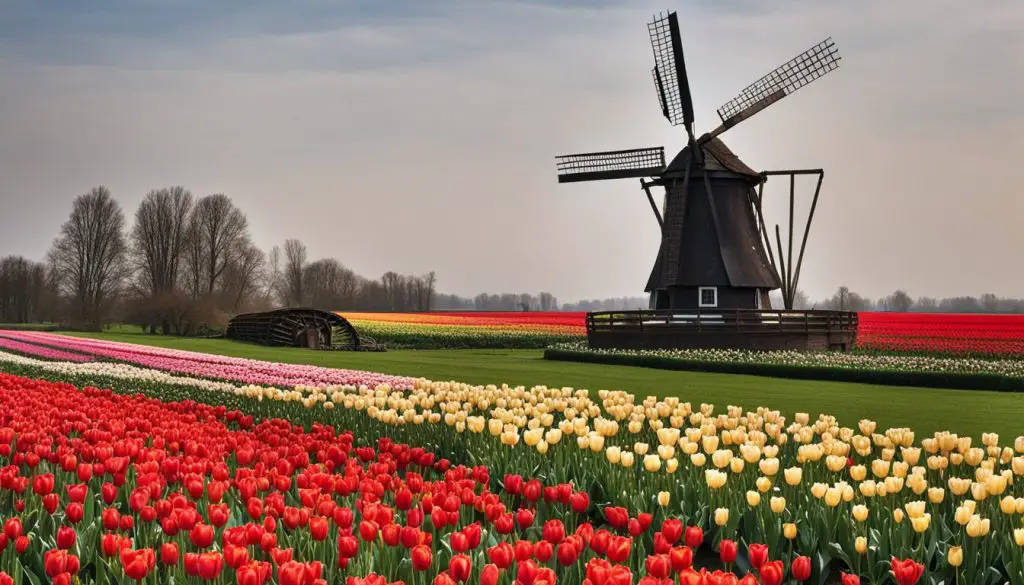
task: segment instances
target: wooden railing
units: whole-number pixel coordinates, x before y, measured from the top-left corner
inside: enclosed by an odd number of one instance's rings
[[[633,330],[655,329],[659,331],[688,332],[706,332],[771,333],[775,332],[838,333],[855,333],[857,329],[857,316],[855,312],[837,311],[730,310],[703,309],[699,310],[651,310],[591,312],[586,315],[587,333]]]

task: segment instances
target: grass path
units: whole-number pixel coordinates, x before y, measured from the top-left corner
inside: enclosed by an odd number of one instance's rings
[[[884,386],[834,382],[794,380],[725,374],[667,371],[633,367],[545,361],[540,350],[398,350],[379,353],[322,352],[291,348],[271,348],[224,340],[176,338],[123,332],[75,335],[269,361],[357,369],[442,380],[456,380],[475,384],[502,383],[529,385],[567,386],[592,389],[621,389],[640,395],[675,395],[696,405],[708,401],[722,411],[726,405],[739,405],[750,410],[762,405],[780,410],[788,416],[798,411],[811,413],[812,418],[822,411],[836,416],[843,425],[854,426],[861,417],[878,421],[881,427],[908,426],[921,438],[938,430],[947,430],[980,438],[981,432],[998,432],[1004,442],[1024,433],[1024,394]]]

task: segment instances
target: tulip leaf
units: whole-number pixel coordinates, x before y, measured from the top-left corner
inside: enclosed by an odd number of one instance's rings
[[[32,572],[29,568],[22,566],[23,575],[28,581],[32,585],[41,585],[40,579]]]

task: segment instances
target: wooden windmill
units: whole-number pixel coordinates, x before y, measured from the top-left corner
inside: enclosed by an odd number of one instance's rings
[[[655,18],[648,26],[655,62],[652,74],[662,113],[672,125],[684,125],[688,143],[666,166],[664,147],[573,154],[556,157],[559,183],[638,177],[661,229],[660,247],[646,286],[652,309],[770,309],[769,291],[781,288],[786,309],[791,309],[811,221],[823,178],[822,169],[756,172],[745,164],[718,138],[723,132],[838,67],[839,53],[831,39],[826,39],[749,85],[740,94],[717,110],[722,123],[710,132],[695,138],[693,106],[675,11]],[[761,213],[763,188],[768,176],[790,176],[790,214],[788,254],[784,254],[778,225],[775,230],[778,263]],[[793,262],[793,201],[796,175],[818,175],[818,181],[797,261]],[[649,190],[657,185],[666,189],[662,215]]]

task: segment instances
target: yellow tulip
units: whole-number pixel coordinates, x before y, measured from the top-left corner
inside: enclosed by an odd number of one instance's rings
[[[784,497],[772,497],[770,500],[770,508],[774,513],[779,514],[783,513],[785,509],[786,505],[786,501]]]
[[[756,507],[760,504],[761,496],[759,492],[751,490],[746,491],[746,500],[749,507]]]
[[[791,486],[795,486],[801,483],[802,477],[802,468],[798,467],[789,467],[784,472],[784,477],[787,484]]]
[[[728,523],[729,517],[729,508],[717,508],[714,513],[714,520],[716,525],[720,527],[724,526]]]
[[[868,549],[868,545],[866,537],[862,536],[858,536],[855,540],[855,549],[857,553],[862,555],[866,554]]]
[[[961,546],[951,546],[948,551],[947,558],[950,565],[954,567],[958,567],[962,565],[963,559],[963,552]]]
[[[944,499],[945,492],[943,488],[937,487],[928,488],[928,498],[931,503],[936,504],[942,503]]]
[[[788,540],[792,540],[796,538],[797,534],[797,527],[795,523],[787,523],[783,525],[783,531],[784,537]]]
[[[842,500],[842,490],[832,487],[826,490],[825,494],[824,499],[827,505],[834,508],[840,504]]]
[[[727,474],[713,469],[707,469],[705,473],[706,482],[709,488],[717,490],[725,485],[728,478]]]
[[[1016,512],[1016,500],[1012,495],[1008,495],[1000,500],[1000,509],[1004,514],[1011,515]]]
[[[861,504],[857,504],[852,509],[852,516],[856,521],[861,523],[867,520],[869,514],[869,510],[866,505]]]
[[[657,496],[657,501],[660,507],[667,507],[670,502],[670,493],[667,491],[660,491]]]
[[[1014,539],[1015,543],[1020,547],[1024,547],[1024,528],[1018,528],[1013,531]]]
[[[926,504],[924,501],[914,501],[906,503],[904,507],[907,515],[912,519],[921,517],[925,514]]]
[[[634,453],[626,451],[621,454],[620,460],[620,464],[624,467],[629,468],[634,464]]]
[[[893,518],[896,523],[901,523],[904,519],[905,515],[902,509],[898,508],[893,511]]]
[[[914,531],[918,533],[923,533],[928,529],[930,522],[931,517],[929,513],[926,513],[918,517],[911,518],[911,524]]]
[[[661,459],[656,455],[651,454],[644,457],[643,462],[644,468],[649,472],[654,473],[660,470],[661,466]]]
[[[766,477],[761,476],[755,480],[755,485],[758,491],[762,493],[766,493],[772,488],[772,484],[771,480]]]
[[[677,458],[673,457],[666,461],[666,471],[669,473],[674,473],[678,470],[679,462]]]
[[[690,456],[691,462],[694,466],[699,467],[703,467],[706,462],[706,456],[702,453],[695,453]]]

